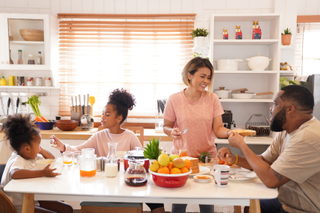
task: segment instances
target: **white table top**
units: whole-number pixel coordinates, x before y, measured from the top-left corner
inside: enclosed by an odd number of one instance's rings
[[[98,201],[123,202],[132,202],[179,203],[202,204],[237,205],[250,205],[250,199],[269,199],[276,198],[278,194],[277,189],[270,189],[264,186],[258,178],[252,180],[240,181],[229,181],[228,187],[224,188],[219,188],[215,186],[214,181],[207,183],[197,183],[190,176],[185,186],[178,188],[163,188],[155,185],[150,174],[148,174],[148,182],[145,186],[135,187],[126,185],[124,181],[124,172],[122,168],[115,178],[106,178],[102,172],[98,172],[96,176],[90,178],[80,177],[79,168],[74,167],[66,168],[62,167],[61,159],[58,159],[56,163],[57,171],[62,173],[61,175],[53,178],[46,177],[15,180],[10,181],[4,188],[5,191],[12,192],[35,194],[35,200],[55,200]]]

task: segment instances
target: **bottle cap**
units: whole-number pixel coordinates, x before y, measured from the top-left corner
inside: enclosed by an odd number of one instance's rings
[[[4,78],[4,76],[1,77]]]
[[[22,52],[22,50],[18,50],[18,52]]]
[[[41,51],[38,51],[38,53],[41,53]]]

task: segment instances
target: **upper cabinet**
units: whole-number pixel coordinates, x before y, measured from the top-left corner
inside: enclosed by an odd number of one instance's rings
[[[53,70],[57,63],[55,63],[57,55],[55,53],[57,49],[57,20],[54,16],[46,14],[22,14],[2,13],[0,16],[0,36],[1,40],[0,59],[0,69],[7,70]],[[22,58],[23,64],[18,64],[18,51],[22,51]],[[42,61],[41,65],[37,65],[37,57],[40,51],[41,53]],[[34,59],[36,64],[28,64],[28,60],[31,54]],[[14,64],[10,64],[10,57],[13,63]],[[11,51],[11,58],[10,55],[10,49]]]

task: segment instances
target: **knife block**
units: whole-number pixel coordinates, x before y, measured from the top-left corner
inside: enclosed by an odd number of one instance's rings
[[[71,120],[75,120],[79,121],[78,127],[79,125],[80,127],[80,122],[81,114],[76,112],[72,110],[72,107],[70,107]]]

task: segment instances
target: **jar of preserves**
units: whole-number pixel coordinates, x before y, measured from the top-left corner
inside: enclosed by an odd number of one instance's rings
[[[125,183],[130,186],[142,186],[146,184],[147,182],[146,169],[145,171],[144,165],[144,161],[131,159],[130,161],[129,159],[129,167],[127,170],[125,174]]]
[[[80,166],[80,176],[83,177],[92,177],[96,175],[96,160],[95,149],[93,148],[85,148],[81,150],[81,154],[79,158]]]
[[[28,64],[35,64],[35,60],[32,54],[29,54],[28,60]]]

